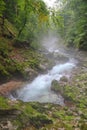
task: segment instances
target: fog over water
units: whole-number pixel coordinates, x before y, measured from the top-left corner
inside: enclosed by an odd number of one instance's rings
[[[16,98],[21,100],[25,102],[29,102],[34,101],[43,102],[41,103],[46,102],[55,103],[57,104],[64,105],[64,101],[63,97],[59,94],[58,95],[51,90],[51,84],[53,80],[55,80],[59,81],[62,76],[66,76],[68,79],[70,76],[71,72],[74,67],[75,69],[76,63],[76,62],[74,58],[70,58],[70,56],[67,51],[65,51],[61,44],[59,39],[54,35],[49,34],[47,37],[44,37],[41,44],[43,44],[43,45],[46,49],[49,54],[52,53],[55,59],[55,52],[57,56],[58,54],[63,55],[67,57],[68,57],[68,61],[62,64],[61,63],[57,64],[54,65],[51,70],[48,70],[46,74],[42,74],[37,76],[32,82],[24,86],[23,88],[16,90]]]

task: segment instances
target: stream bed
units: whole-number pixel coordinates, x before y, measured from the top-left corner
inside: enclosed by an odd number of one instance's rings
[[[55,60],[55,64],[49,71],[48,69],[46,74],[41,74],[36,77],[31,83],[27,83],[26,85],[19,89],[15,90],[16,91],[12,94],[14,95],[10,95],[10,98],[15,99],[13,98],[24,101],[25,102],[34,102],[49,103],[53,103],[57,104],[64,105],[64,101],[63,97],[59,94],[53,93],[55,92],[51,90],[51,84],[53,80],[55,80],[59,81],[61,77],[66,76],[64,77],[70,78],[71,74],[71,73],[76,66],[77,62],[74,57],[75,53],[72,54],[73,51],[68,53],[67,51],[60,47],[59,48],[57,44],[56,44],[58,40],[58,39],[55,38],[49,42],[49,39],[47,42],[52,44],[48,46],[50,47],[46,47],[46,45],[45,43],[45,48],[46,48],[48,53],[45,55],[51,54],[53,59]],[[61,58],[61,60],[62,61],[58,60],[58,56],[60,60]],[[46,40],[44,41],[46,44]],[[66,59],[68,60],[65,60]]]
[[[72,62],[70,61],[64,64],[56,65],[50,70],[49,70],[47,74],[37,76],[32,82],[24,86],[23,88],[16,90],[16,98],[21,100],[25,102],[36,101],[43,103],[50,102],[50,103],[54,103],[62,105],[64,105],[64,101],[63,97],[59,94],[58,95],[56,94],[52,91],[51,90],[51,83],[53,80],[57,80],[59,81],[62,76],[66,76],[68,79],[70,75],[70,73],[75,66],[76,65]]]

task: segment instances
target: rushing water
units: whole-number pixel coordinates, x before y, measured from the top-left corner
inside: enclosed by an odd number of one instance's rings
[[[19,89],[16,91],[17,99],[23,100],[25,102],[33,101],[46,102],[55,103],[63,105],[64,102],[62,97],[59,93],[59,95],[57,95],[52,91],[51,90],[51,83],[54,79],[59,80],[62,76],[66,75],[68,78],[70,75],[70,73],[73,67],[75,67],[75,64],[71,61],[68,62],[64,64],[57,65],[52,68],[53,69],[47,72],[49,73],[42,75],[40,75],[34,79],[35,80],[30,83],[24,86],[24,88]]]
[[[24,86],[24,87],[17,90],[16,90],[15,94],[16,92],[16,98],[21,100],[25,102],[37,101],[40,102],[44,103],[45,102],[55,103],[57,104],[64,105],[64,101],[63,97],[59,94],[54,93],[51,89],[51,84],[53,80],[57,80],[59,81],[62,76],[66,76],[68,79],[70,75],[72,70],[75,66],[76,62],[73,58],[69,57],[68,56],[68,61],[64,63],[60,64],[55,63],[57,64],[50,70],[48,70],[47,74],[43,74],[38,76],[30,83]],[[57,48],[54,43],[56,43],[56,39],[50,40],[50,37],[48,42],[53,45],[49,46],[51,47],[47,47],[48,49],[49,54],[50,52],[54,54],[54,59],[55,57],[55,52],[56,54],[58,53],[62,54],[67,57],[68,55],[64,51],[60,51],[60,49],[55,49]],[[53,47],[51,46],[54,45]],[[46,40],[45,41],[46,43]]]

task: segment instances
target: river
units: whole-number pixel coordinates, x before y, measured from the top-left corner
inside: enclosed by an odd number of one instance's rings
[[[32,102],[32,101],[44,103],[54,103],[62,105],[64,105],[64,101],[63,97],[59,94],[58,95],[51,90],[51,84],[53,80],[57,80],[59,81],[62,76],[66,76],[68,79],[71,75],[72,70],[76,67],[77,61],[74,57],[75,53],[73,53],[73,51],[68,50],[68,51],[62,47],[58,45],[58,40],[55,36],[54,38],[50,37],[49,38],[42,40],[44,41],[43,44],[47,51],[46,52],[53,54],[53,56],[55,60],[56,61],[54,66],[49,70],[48,69],[46,74],[41,74],[36,77],[32,82],[27,84],[22,88],[19,89],[15,91],[16,95],[16,99],[23,100],[21,101],[28,102]],[[64,62],[60,62],[60,64],[57,60],[57,59],[59,55],[62,55],[61,61],[62,61],[63,59]],[[12,97],[14,96],[10,95],[11,98],[14,98]],[[64,60],[65,59],[67,58],[69,60]]]

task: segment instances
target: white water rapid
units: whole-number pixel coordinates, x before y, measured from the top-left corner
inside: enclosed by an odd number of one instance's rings
[[[73,62],[69,61],[68,63],[57,65],[52,68],[53,69],[47,72],[49,73],[42,75],[40,75],[33,80],[35,81],[33,81],[29,84],[27,84],[24,88],[18,89],[16,93],[18,96],[17,98],[25,102],[33,101],[46,102],[54,103],[58,104],[63,105],[64,103],[63,99],[61,95],[57,95],[52,91],[51,90],[51,83],[54,79],[59,80],[62,76],[67,75],[65,76],[69,77],[71,69],[76,66],[75,65]]]
[[[51,36],[46,39],[42,41],[44,41],[43,44],[48,51],[48,53],[53,53],[54,57],[55,60],[55,53],[56,55],[56,56],[60,54],[61,56],[61,54],[67,57],[68,57],[68,61],[64,62],[65,63],[60,63],[60,64],[56,62],[55,64],[57,64],[50,70],[48,70],[47,74],[43,74],[38,76],[30,83],[26,85],[22,88],[19,89],[15,91],[16,95],[16,99],[19,99],[25,102],[37,101],[43,103],[54,103],[62,105],[64,105],[64,101],[63,97],[59,94],[54,93],[51,89],[51,84],[53,80],[57,80],[59,81],[62,76],[67,76],[65,77],[69,78],[72,70],[75,67],[76,63],[76,62],[74,58],[72,58],[72,53],[70,58],[70,55],[67,55],[66,51],[60,47],[56,46],[58,43],[57,44],[58,39],[56,37],[52,38]]]

